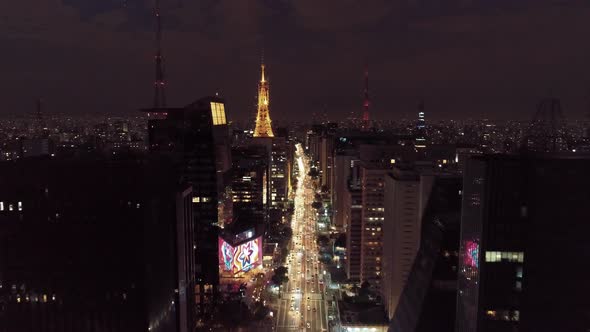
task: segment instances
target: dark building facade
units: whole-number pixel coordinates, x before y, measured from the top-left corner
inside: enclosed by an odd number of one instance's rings
[[[468,161],[464,176],[464,189],[461,228],[456,331],[587,331],[590,326],[590,300],[587,295],[590,291],[587,281],[590,277],[588,242],[586,236],[589,230],[590,211],[588,207],[590,180],[590,157],[577,154],[540,154],[515,156],[495,155],[471,157]]]
[[[67,332],[104,331],[190,331],[194,320],[192,290],[194,286],[194,261],[192,248],[191,187],[178,186],[172,169],[167,162],[141,159],[115,161],[102,159],[80,160],[29,159],[15,162],[0,163],[0,332],[62,331]]]
[[[449,332],[454,331],[457,285],[457,277],[461,206],[461,196],[462,182],[460,177],[452,175],[436,175],[421,221],[420,245],[394,314],[390,322],[390,332],[428,332],[432,331]]]
[[[265,195],[267,191],[267,158],[266,148],[259,146],[250,146],[248,147],[238,147],[232,149],[232,160],[233,164],[232,173],[232,185],[233,222],[245,219],[252,222],[258,221],[262,223],[266,220],[268,206]]]
[[[277,211],[278,216],[282,215],[283,211],[286,206],[288,199],[289,173],[289,162],[290,142],[286,132],[282,129],[279,133],[286,136],[276,136],[272,142],[271,156],[270,179],[271,188],[270,196],[271,200],[270,204],[270,208]]]
[[[226,189],[229,170],[231,166],[229,136],[224,100],[216,97],[204,97],[182,108],[147,109],[148,116],[149,153],[160,155],[170,155],[176,162],[183,181],[193,186],[193,209],[195,240],[196,279],[197,285],[195,289],[197,307],[201,317],[207,317],[211,315],[212,304],[219,281],[217,263],[219,223],[226,219],[223,213],[223,200]]]

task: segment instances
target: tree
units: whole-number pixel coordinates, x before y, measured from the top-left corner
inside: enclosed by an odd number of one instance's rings
[[[269,309],[260,302],[256,302],[255,306],[254,307],[254,319],[259,320],[263,319],[268,315],[269,311]]]
[[[361,287],[359,291],[359,297],[363,298],[367,298],[369,296],[370,292],[370,288],[371,286],[369,282],[368,281],[364,281],[361,285]]]
[[[287,240],[291,238],[293,233],[292,228],[288,225],[287,225],[282,229],[281,234]]]
[[[318,243],[320,246],[324,246],[328,245],[329,241],[329,238],[325,235],[319,235],[317,239]]]
[[[335,242],[335,246],[342,247],[346,247],[346,235],[347,234],[344,233],[340,234]]]
[[[317,201],[314,201],[311,206],[315,209],[319,209],[322,208],[322,203]]]
[[[250,310],[246,304],[240,301],[226,301],[221,304],[220,309],[217,315],[217,320],[227,327],[236,327],[241,325],[247,322],[251,319],[252,314]]]
[[[309,176],[313,178],[317,178],[320,175],[318,170],[315,168],[311,168],[308,174]]]
[[[288,269],[284,266],[280,266],[274,270],[274,273],[271,279],[276,285],[280,285],[283,283],[287,282],[289,279],[287,276]]]
[[[275,274],[279,274],[286,275],[288,271],[287,267],[284,266],[280,266],[278,267],[274,270]]]

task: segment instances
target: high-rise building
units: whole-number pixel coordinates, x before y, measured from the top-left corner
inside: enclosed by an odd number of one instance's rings
[[[271,153],[270,186],[271,190],[270,197],[271,200],[270,205],[271,210],[276,210],[281,216],[288,200],[288,182],[289,178],[288,171],[289,147],[290,142],[284,131],[280,131],[283,135],[274,137],[272,141]]]
[[[367,281],[378,290],[380,286],[382,235],[382,225],[384,217],[384,204],[383,195],[385,176],[397,162],[405,160],[408,156],[408,147],[386,144],[380,141],[373,144],[365,144],[366,139],[358,139],[360,143],[355,146],[353,150],[358,156],[350,159],[350,172],[343,195],[342,210],[342,220],[346,229],[347,238],[346,271],[348,278],[352,281]],[[340,204],[336,202],[337,209]]]
[[[345,268],[346,276],[350,281],[357,282],[360,280],[361,268],[361,247],[362,225],[362,192],[359,186],[351,185],[346,190],[343,198],[345,209],[343,212],[344,216],[343,215],[344,222],[348,225],[346,229],[346,241],[347,250]]]
[[[217,264],[218,243],[217,243],[219,224],[227,219],[223,214],[224,198],[229,199],[229,195],[225,197],[228,175],[228,171],[231,167],[228,127],[223,99],[216,97],[204,97],[182,108],[148,109],[148,130],[150,154],[171,155],[176,161],[177,167],[182,171],[181,179],[193,186],[193,208],[195,237],[196,279],[197,306],[200,314],[204,317],[210,315],[211,306],[219,280]]]
[[[233,215],[235,220],[245,218],[263,223],[266,219],[268,205],[265,195],[268,190],[266,187],[267,183],[266,179],[268,171],[266,150],[264,147],[256,146],[251,146],[247,147],[240,147],[232,149],[232,160],[233,164],[232,173],[232,189]]]
[[[426,205],[420,219],[420,243],[407,278],[396,305],[393,316],[390,320],[390,331],[395,332],[454,332],[457,285],[457,276],[461,207],[461,195],[462,183],[461,178],[454,174],[440,174],[421,176],[421,195]],[[384,289],[386,280],[384,275]]]
[[[361,167],[362,195],[362,217],[361,240],[361,282],[367,281],[372,286],[379,290],[380,287],[380,280],[382,272],[381,267],[383,244],[384,196],[384,188],[385,176],[388,169],[375,165],[365,165]]]
[[[361,145],[359,150],[361,162],[360,170],[362,194],[362,205],[361,270],[361,282],[368,281],[377,291],[381,287],[383,236],[383,228],[385,204],[384,197],[385,178],[387,173],[391,171],[392,167],[403,162],[406,148],[402,146],[392,145],[370,144]]]
[[[579,154],[562,154],[551,153],[534,155],[495,155],[473,156],[468,161],[464,176],[458,283],[456,332],[495,331],[585,331],[590,325],[590,301],[587,295],[590,291],[587,281],[590,277],[590,269],[588,265],[587,236],[589,229],[590,212],[588,200],[590,157]]]
[[[421,225],[419,217],[422,203],[420,189],[420,178],[418,172],[412,169],[394,168],[392,172],[386,175],[385,179],[384,202],[385,210],[383,226],[383,244],[382,267],[383,271],[382,280],[382,295],[388,318],[392,318],[406,281],[411,269],[420,241],[420,231]]]
[[[345,203],[345,195],[347,194],[349,182],[351,176],[352,164],[356,154],[354,150],[349,150],[345,151],[337,152],[334,158],[333,183],[333,201],[334,225],[337,230],[346,230],[348,225],[345,221],[345,211],[350,208]]]
[[[26,331],[87,332],[105,330],[117,332],[136,331],[188,332],[194,330],[194,288],[195,280],[193,248],[192,197],[190,186],[179,185],[174,165],[164,160],[144,159],[107,160],[95,157],[75,160],[52,158],[0,163],[0,302],[0,332]]]
[[[332,193],[333,185],[332,181],[333,179],[332,175],[334,166],[335,137],[332,135],[325,135],[321,137],[319,158],[320,174],[320,185],[326,189],[327,189],[327,192]]]

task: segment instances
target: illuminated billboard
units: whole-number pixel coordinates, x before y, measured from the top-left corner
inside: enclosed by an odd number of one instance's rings
[[[468,267],[472,267],[478,269],[479,267],[479,245],[476,241],[468,240],[470,241],[466,241],[464,246],[466,251],[464,258],[464,265]]]
[[[220,237],[218,238],[219,262],[220,268],[224,271],[230,272],[234,274],[241,272],[246,272],[259,265],[262,264],[262,238],[260,237],[251,240],[242,244],[233,247]]]

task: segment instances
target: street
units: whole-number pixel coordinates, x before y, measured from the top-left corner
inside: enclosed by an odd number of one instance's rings
[[[278,331],[328,331],[327,309],[325,298],[325,286],[324,281],[325,273],[319,261],[318,248],[316,241],[316,212],[312,205],[314,198],[314,193],[310,177],[308,176],[309,168],[309,163],[300,144],[296,148],[296,154],[299,170],[298,184],[294,200],[295,208],[291,225],[294,233],[289,248],[289,254],[286,263],[289,281],[281,287],[281,297],[279,301],[276,326]]]

